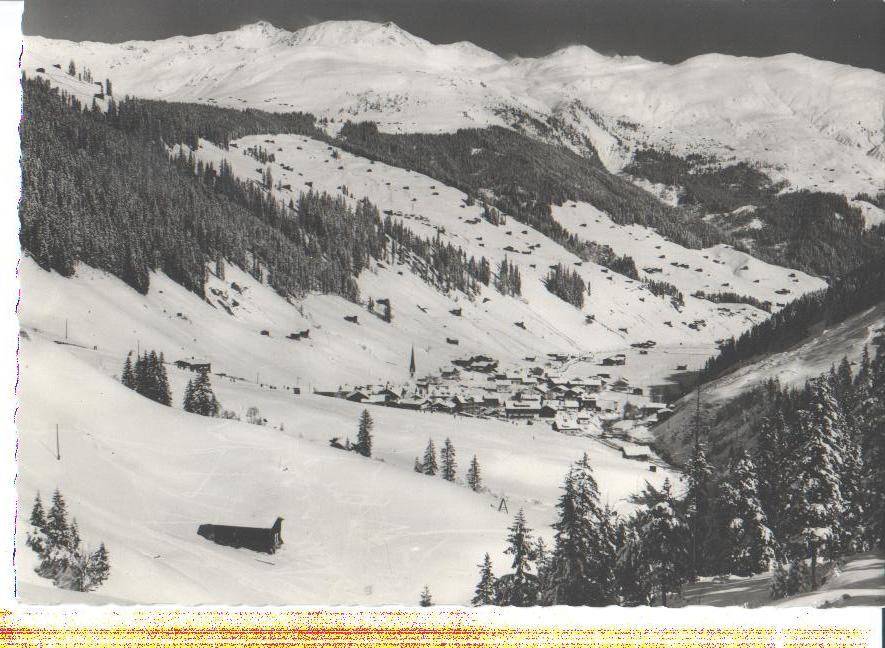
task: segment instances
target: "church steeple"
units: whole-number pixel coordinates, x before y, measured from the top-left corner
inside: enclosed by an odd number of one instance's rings
[[[413,378],[416,370],[415,361],[414,346],[412,346],[411,353],[409,370],[411,378],[412,376]]]

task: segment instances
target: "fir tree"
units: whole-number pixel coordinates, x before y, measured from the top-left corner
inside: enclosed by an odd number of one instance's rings
[[[86,567],[86,582],[89,589],[94,589],[101,585],[107,578],[110,572],[109,557],[104,543],[101,543],[99,547],[90,557]]]
[[[703,444],[699,440],[699,430],[696,430],[692,454],[687,466],[686,473],[687,490],[686,495],[686,515],[690,536],[689,559],[689,576],[692,580],[699,575],[707,573],[709,565],[708,551],[711,538],[709,526],[710,512],[708,504],[711,498],[711,489],[712,467],[707,461]],[[695,423],[699,428],[701,424],[699,411]],[[698,400],[698,411],[701,406]]]
[[[796,453],[794,473],[789,488],[789,502],[788,513],[792,544],[799,551],[811,559],[811,588],[816,588],[817,582],[816,571],[818,558],[829,550],[838,537],[838,524],[845,507],[842,491],[842,458],[841,451],[844,446],[843,429],[844,421],[828,380],[820,378],[809,384],[809,402],[806,408],[799,412],[800,436],[805,440]]]
[[[438,468],[435,446],[432,439],[429,439],[425,452],[423,460],[421,464],[424,474],[432,476],[437,474]]]
[[[418,457],[415,457],[414,466],[414,471],[417,473],[423,474],[424,472],[424,468],[422,463]]]
[[[480,579],[476,587],[474,596],[471,601],[473,606],[490,605],[495,604],[497,596],[496,583],[489,554],[486,552],[483,562],[478,566],[480,570]]]
[[[776,600],[784,598],[788,595],[787,585],[788,577],[788,573],[782,563],[778,562],[773,570],[769,586],[769,595],[771,599]]]
[[[136,382],[131,360],[131,352],[126,357],[122,372],[121,381],[124,386],[134,390],[136,387]]]
[[[364,409],[360,417],[357,439],[357,442],[354,448],[358,453],[366,457],[372,457],[372,437],[373,421],[368,411]]]
[[[482,490],[482,481],[480,467],[476,455],[474,455],[469,466],[466,477],[467,483],[473,491],[478,492]]]
[[[195,379],[190,381],[185,394],[183,406],[184,410],[191,413],[195,413],[200,415],[213,417],[218,416],[220,410],[220,406],[212,390],[208,374],[206,371],[200,371]]]
[[[688,530],[678,517],[669,480],[665,480],[660,496],[656,502],[650,502],[640,534],[642,543],[643,560],[647,563],[651,588],[660,595],[662,605],[666,606],[668,594],[681,592],[681,588],[686,579],[686,574]]]
[[[429,607],[433,605],[431,595],[428,586],[425,586],[420,596],[419,603],[420,607]]]
[[[442,449],[440,453],[440,458],[442,463],[441,472],[441,476],[448,481],[454,481],[456,474],[455,450],[449,438],[446,438]]]
[[[26,542],[29,547],[42,557],[46,549],[48,541],[47,532],[47,522],[42,502],[38,491],[33,505],[29,521],[33,529],[28,533]]]
[[[759,491],[759,499],[769,525],[779,543],[784,542],[784,532],[783,525],[787,503],[787,487],[789,476],[785,473],[791,459],[788,441],[791,435],[783,414],[778,406],[773,414],[763,420],[758,438],[756,454],[756,462]]]
[[[55,489],[52,499],[52,504],[47,517],[46,533],[52,546],[57,547],[69,547],[71,539],[70,529],[67,517],[67,505],[60,491]]]
[[[531,564],[535,558],[531,530],[527,527],[523,510],[519,509],[509,530],[508,541],[509,545],[505,553],[513,556],[512,566],[513,572],[502,576],[498,581],[498,604],[520,607],[532,606],[537,602],[538,592],[537,576],[531,573]]]
[[[616,560],[613,538],[608,527],[610,523],[609,514],[600,510],[598,486],[593,476],[588,457],[586,453],[571,469],[566,477],[557,507],[559,520],[554,524],[555,534],[555,543],[549,575],[549,590],[543,594],[545,602],[552,604],[602,606],[616,602],[615,564]]]
[[[723,565],[719,566],[721,571],[742,576],[749,576],[767,570],[774,555],[774,536],[767,526],[764,512],[758,498],[758,485],[755,472],[755,467],[751,459],[745,455],[736,462],[721,489],[719,507],[723,514],[724,528],[720,529],[720,533],[728,550]]]

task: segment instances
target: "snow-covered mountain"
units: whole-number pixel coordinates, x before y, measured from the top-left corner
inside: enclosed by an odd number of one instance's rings
[[[794,187],[841,193],[876,192],[885,181],[885,74],[791,54],[765,58],[742,58],[715,54],[703,55],[673,66],[634,57],[603,56],[584,46],[571,46],[538,59],[505,59],[469,43],[432,44],[389,23],[342,21],[321,23],[292,33],[262,22],[219,34],[111,44],[26,37],[24,63],[26,70],[74,60],[90,68],[96,78],[111,77],[117,94],[279,111],[304,110],[330,120],[331,131],[343,120],[373,120],[388,132],[436,132],[494,124],[510,126],[521,120],[526,129],[586,152],[590,143],[611,170],[620,170],[635,149],[653,145],[683,155],[696,152],[726,161],[745,160],[757,163],[776,180],[786,180]]]

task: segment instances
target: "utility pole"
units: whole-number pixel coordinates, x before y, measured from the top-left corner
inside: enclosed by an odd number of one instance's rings
[[[66,317],[65,322],[65,340],[68,340],[68,320]]]
[[[59,433],[59,427],[57,423],[56,425],[56,442],[57,460],[60,461],[60,454]]]

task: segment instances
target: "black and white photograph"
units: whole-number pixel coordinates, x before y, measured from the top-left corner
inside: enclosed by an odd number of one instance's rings
[[[882,0],[472,0],[25,0],[22,17],[20,167],[15,484],[15,595],[20,604],[589,607],[879,608],[885,604],[885,9]]]

